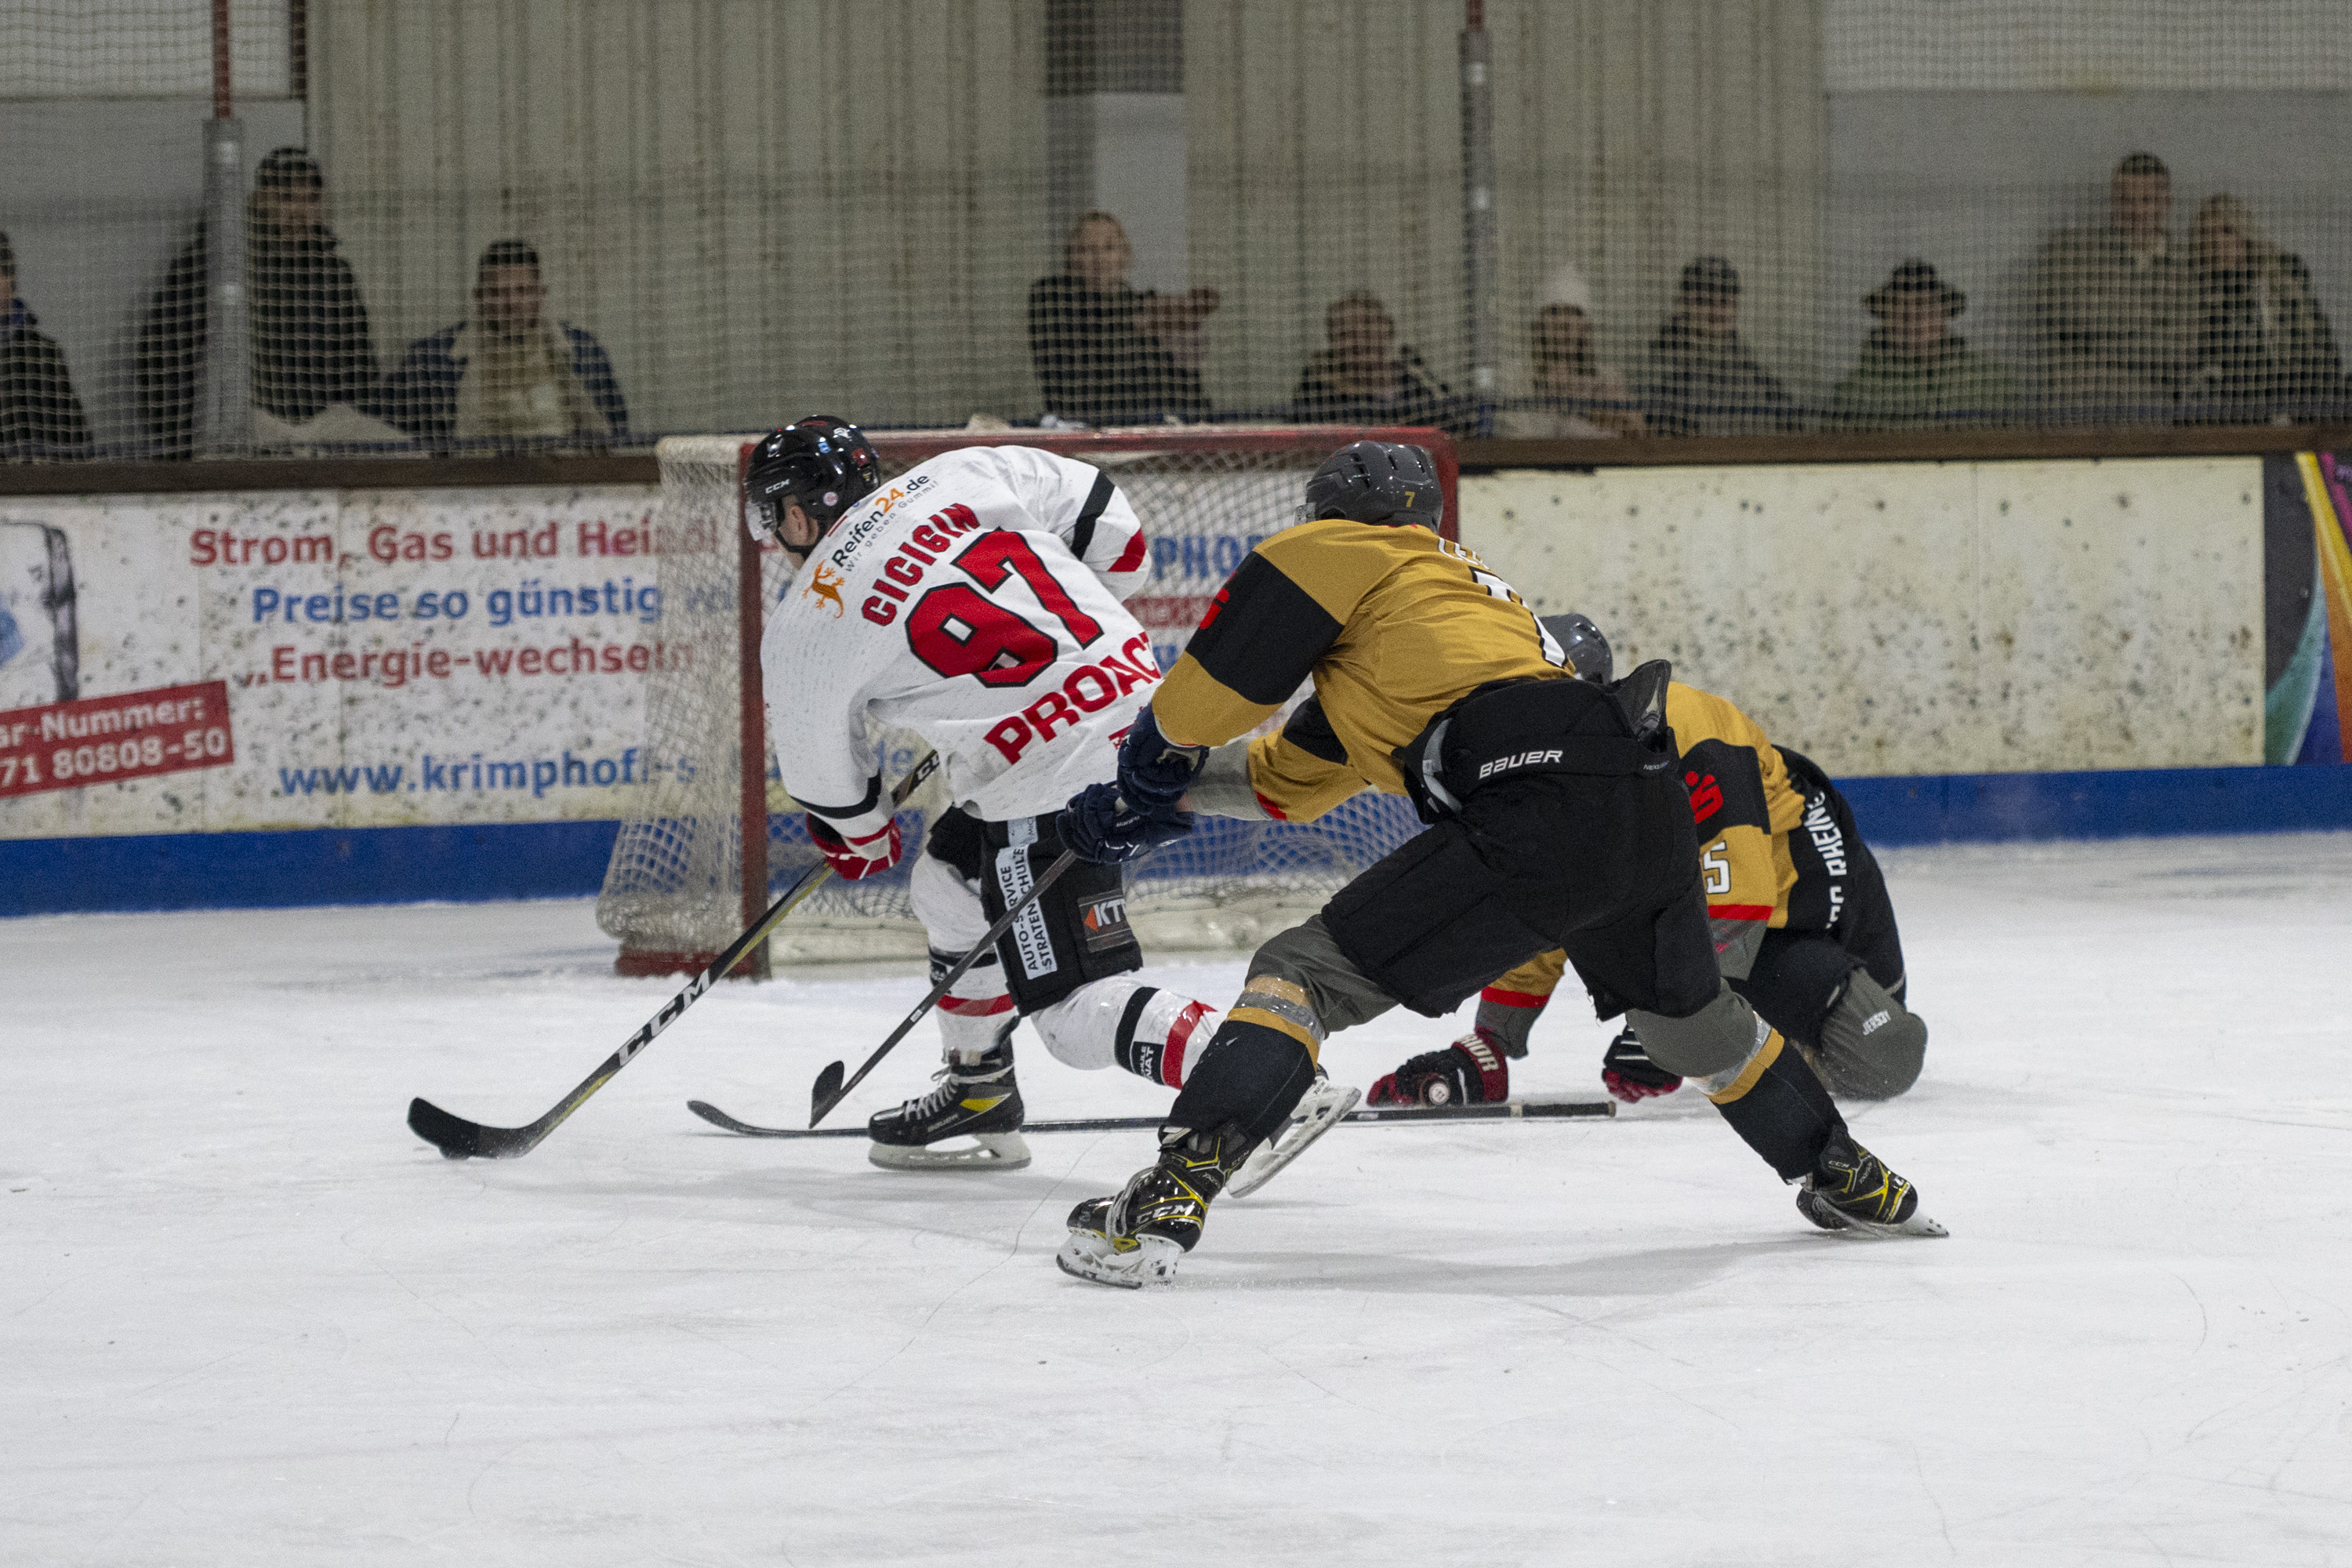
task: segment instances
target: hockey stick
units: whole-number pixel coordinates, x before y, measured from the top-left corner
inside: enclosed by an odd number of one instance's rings
[[[1533,1100],[1441,1107],[1376,1107],[1353,1110],[1338,1118],[1335,1125],[1405,1125],[1424,1122],[1512,1120],[1535,1121],[1610,1119],[1616,1115],[1615,1102]],[[688,1100],[688,1110],[713,1126],[740,1136],[777,1139],[847,1138],[868,1135],[864,1127],[793,1129],[761,1126],[744,1122],[704,1100]],[[1156,1130],[1167,1122],[1165,1114],[1155,1116],[1068,1119],[1028,1121],[1019,1130],[1024,1133],[1048,1133]]]
[[[1065,849],[1025,894],[1013,903],[980,940],[907,1016],[846,1082],[842,1081],[845,1063],[837,1059],[821,1070],[813,1087],[812,1130],[845,1098],[982,957],[992,951],[1000,936],[1077,859],[1074,851]]]
[[[786,890],[757,921],[565,1097],[537,1121],[520,1128],[489,1127],[456,1117],[422,1098],[413,1099],[406,1120],[411,1130],[450,1159],[520,1157],[532,1150],[728,973],[832,874],[830,864],[820,860]],[[894,813],[940,764],[934,751],[919,760],[893,790]]]

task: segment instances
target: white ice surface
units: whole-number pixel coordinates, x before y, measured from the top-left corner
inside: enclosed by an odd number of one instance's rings
[[[492,1121],[535,1117],[659,1004],[665,984],[615,980],[584,902],[0,921],[0,1563],[13,1564],[1259,1563],[2352,1563],[2352,1034],[2345,1023],[2352,835],[1914,853],[1891,858],[1918,1007],[1934,1026],[1926,1079],[1906,1100],[1853,1112],[1862,1137],[1917,1182],[1950,1240],[1871,1244],[1814,1234],[1755,1157],[1689,1091],[1609,1123],[1338,1131],[1256,1199],[1221,1206],[1175,1290],[1135,1295],[1068,1281],[1050,1263],[1067,1207],[1144,1163],[1148,1135],[1036,1137],[1025,1173],[920,1176],[871,1169],[860,1142],[761,1143],[709,1132],[682,1109],[697,1094],[755,1120],[795,1120],[824,1060],[860,1058],[920,989],[915,973],[822,973],[709,997],[527,1160],[446,1163],[402,1125],[412,1093]],[[1033,1115],[1157,1110],[1165,1095],[1125,1075],[1066,1070],[1032,1045],[1022,1059]],[[1602,1030],[1563,1006],[1540,1026],[1521,1089],[1594,1089]],[[1395,1014],[1335,1042],[1326,1060],[1360,1083],[1449,1028]],[[857,1115],[922,1087],[935,1052],[928,1026],[840,1114]],[[1227,1001],[1240,964],[1166,964],[1164,980]]]

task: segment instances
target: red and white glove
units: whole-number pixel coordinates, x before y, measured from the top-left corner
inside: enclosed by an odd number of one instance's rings
[[[895,818],[876,833],[858,838],[846,838],[814,813],[803,816],[809,836],[837,876],[850,881],[886,872],[897,864],[902,854],[902,837]]]
[[[1482,1031],[1475,1030],[1444,1049],[1418,1055],[1374,1082],[1367,1098],[1370,1104],[1427,1105],[1435,1106],[1496,1102],[1509,1098],[1507,1061],[1500,1047]]]

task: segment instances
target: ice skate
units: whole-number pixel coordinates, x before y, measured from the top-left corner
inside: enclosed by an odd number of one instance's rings
[[[935,1077],[937,1086],[928,1094],[871,1117],[869,1159],[877,1166],[900,1170],[1020,1169],[1030,1164],[1031,1154],[1020,1131],[1025,1112],[1014,1077],[1009,1026],[976,1064],[947,1064]],[[965,1139],[971,1142],[943,1149],[939,1144]]]
[[[1118,1194],[1082,1201],[1068,1216],[1069,1234],[1055,1256],[1057,1264],[1067,1274],[1094,1282],[1127,1289],[1173,1284],[1178,1260],[1198,1242],[1210,1205],[1247,1156],[1250,1147],[1238,1123],[1229,1123],[1214,1134],[1168,1128],[1157,1163],[1138,1173]]]
[[[1292,1112],[1292,1120],[1272,1139],[1255,1149],[1226,1189],[1234,1198],[1244,1197],[1261,1188],[1359,1103],[1362,1092],[1351,1087],[1335,1084],[1318,1065],[1313,1082]]]
[[[1913,1186],[1842,1130],[1833,1135],[1795,1199],[1801,1213],[1822,1229],[1884,1237],[1945,1237],[1947,1230],[1919,1212],[1917,1195]]]

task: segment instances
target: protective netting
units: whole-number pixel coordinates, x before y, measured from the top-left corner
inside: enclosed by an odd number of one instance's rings
[[[667,955],[714,954],[744,929],[742,693],[738,676],[740,437],[665,439],[658,447],[663,480],[656,561],[671,647],[686,655],[647,676],[646,754],[651,761],[637,810],[623,825],[598,907],[600,927],[623,941],[625,967],[664,967]],[[1324,456],[1366,430],[1344,429],[1025,437],[1104,467],[1135,506],[1151,542],[1152,580],[1129,602],[1163,668],[1172,665],[1215,591],[1254,543],[1293,521],[1305,477]],[[1130,918],[1158,945],[1222,946],[1250,942],[1303,914],[1420,826],[1403,801],[1363,795],[1315,824],[1212,822],[1129,874]],[[900,814],[908,857],[892,874],[852,883],[830,881],[783,924],[775,940],[778,957],[905,955],[923,946],[908,903],[908,877],[929,817],[950,802],[935,781]],[[772,749],[793,737],[772,733],[757,757],[765,773],[767,902],[820,860],[780,783]],[[877,437],[892,474],[972,436],[953,434]],[[885,784],[902,778],[926,750],[915,734],[878,731],[872,738]],[[789,587],[789,558],[772,549],[760,553],[762,606]],[[772,716],[792,711],[790,693],[765,704]]]
[[[1725,435],[1979,425],[2315,420],[2352,415],[2336,325],[2352,307],[2352,44],[2340,0],[235,0],[226,51],[236,134],[212,132],[213,7],[204,0],[16,0],[0,9],[0,223],[13,241],[3,447],[16,458],[608,447],[836,407],[877,428],[1003,419],[1435,422],[1462,436]],[[236,177],[206,205],[206,157],[226,144]]]

